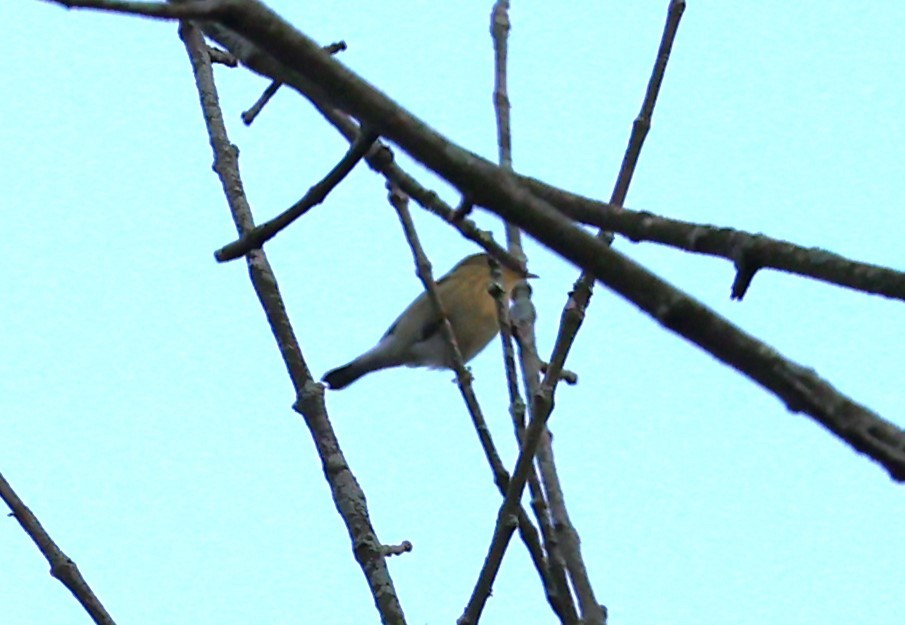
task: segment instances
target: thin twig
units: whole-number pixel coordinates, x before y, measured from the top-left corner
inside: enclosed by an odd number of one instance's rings
[[[411,249],[416,267],[416,272],[441,322],[440,329],[451,353],[451,365],[470,412],[483,424],[481,429],[487,430],[482,413],[471,388],[472,375],[465,364],[455,336],[433,279],[431,265],[421,245],[407,206],[409,198],[399,189],[388,183],[388,199],[396,211],[403,229],[407,242]]]
[[[421,245],[408,208],[408,198],[404,193],[390,183],[388,199],[397,212],[407,241],[412,251],[417,273],[431,301],[441,320],[441,331],[452,355],[452,368],[456,375],[457,383],[473,423],[486,458],[494,476],[494,481],[501,493],[505,494],[510,482],[510,478],[496,448],[472,386],[472,375],[465,365],[454,334],[436,289],[436,285],[431,274],[431,266]],[[546,594],[552,605],[553,591],[546,572],[546,565],[539,537],[526,512],[521,507],[515,512],[521,537],[537,570]]]
[[[553,392],[567,353],[566,345],[558,338],[546,374],[530,404],[532,409],[531,421],[527,429],[504,500],[499,510],[493,536],[475,588],[463,613],[457,621],[457,625],[476,625],[489,595],[514,529],[513,514],[519,504],[527,479],[533,468],[533,461],[540,441],[547,433],[546,424],[553,407]],[[604,622],[606,613],[600,605],[600,618],[594,622]],[[594,612],[588,609],[588,618],[595,618]]]
[[[270,83],[265,89],[260,96],[252,106],[241,114],[241,119],[246,126],[250,126],[260,113],[264,107],[277,92],[283,83],[275,80]]]
[[[242,121],[248,126],[252,124],[264,107],[277,92],[283,83],[275,79],[267,86],[262,94],[252,106],[241,114]],[[346,41],[337,41],[322,48],[329,54],[334,54],[347,49]]]
[[[540,461],[544,483],[564,559],[579,601],[583,618],[587,621],[602,624],[606,622],[606,611],[596,598],[581,554],[579,537],[570,520],[553,460],[552,446],[547,436],[541,444],[543,451]],[[649,130],[657,96],[661,87],[670,52],[685,5],[684,0],[671,0],[666,21],[657,56],[640,112],[634,121],[630,137],[611,197],[610,203],[619,207],[624,203],[645,138]],[[586,269],[578,279],[564,309],[557,339],[557,352],[551,358],[551,363],[556,360],[564,361],[579,329],[592,292],[595,275]],[[598,239],[608,246],[612,240],[612,234],[602,229],[598,234]],[[545,379],[551,381],[551,392],[555,392],[556,380],[548,369]]]
[[[534,398],[539,389],[541,369],[547,369],[538,356],[535,340],[535,332],[536,310],[530,297],[531,287],[527,282],[522,282],[513,289],[513,303],[509,311],[509,318],[519,351],[519,360],[526,397],[530,400]],[[531,505],[539,524],[549,564],[551,578],[564,602],[565,622],[574,623],[579,621],[564,566],[564,560],[550,512],[551,507],[543,488],[536,467],[532,466],[528,479],[528,485],[531,498]],[[551,439],[548,433],[540,439],[537,455],[539,459],[544,455],[544,444]],[[525,428],[523,423],[516,426],[517,439],[521,447],[525,437]]]
[[[406,540],[398,545],[383,545],[382,549],[384,556],[388,557],[393,556],[397,556],[413,551],[413,546],[411,542]]]
[[[525,273],[524,262],[513,256],[504,248],[495,242],[490,232],[478,228],[473,221],[465,218],[473,205],[467,194],[463,194],[460,209],[454,209],[447,204],[433,191],[423,186],[395,163],[392,150],[383,142],[378,141],[365,158],[371,168],[380,173],[428,211],[440,217],[455,228],[466,238],[474,242],[513,271]],[[201,26],[206,35],[230,50],[242,59],[244,65],[256,72],[290,86],[310,101],[317,111],[350,142],[354,142],[360,134],[360,126],[356,120],[329,102],[323,90],[311,80],[279,63],[275,59],[245,37],[221,24],[206,22]],[[249,18],[241,14],[240,22]]]
[[[649,130],[656,101],[663,79],[673,43],[685,6],[684,0],[670,0],[667,18],[655,63],[639,113],[633,123],[631,133],[610,199],[610,205],[621,207],[624,203],[643,144]],[[575,284],[574,292],[570,296],[570,300],[574,300],[580,308],[585,309],[590,299],[591,291],[595,277],[592,272],[585,270]],[[597,237],[608,244],[612,242],[612,235],[602,228]],[[574,340],[574,334],[569,341]]]
[[[519,393],[517,375],[515,364],[514,351],[512,344],[512,332],[508,308],[502,283],[502,276],[498,262],[491,261],[491,273],[492,281],[489,291],[495,302],[498,323],[500,330],[504,367],[506,374],[507,388],[510,400],[510,415],[517,432],[525,427],[525,414],[526,406]]]
[[[548,513],[548,505],[536,471],[533,466],[528,477],[528,485],[531,496],[531,506],[539,527],[545,553],[545,561],[548,580],[553,586],[547,594],[549,603],[564,625],[578,623],[578,618],[555,541],[551,520]],[[493,263],[492,270],[493,282],[490,289],[496,303],[498,323],[500,327],[508,391],[510,400],[510,415],[512,419],[517,443],[522,446],[526,427],[525,418],[526,406],[519,393],[512,341],[513,327],[503,294],[499,266]],[[530,302],[530,297],[524,297],[519,291],[526,290],[530,291],[530,285],[524,280],[513,287],[513,302]],[[514,303],[512,308],[517,310],[519,306]]]
[[[208,52],[212,63],[217,64],[221,64],[233,68],[238,67],[238,60],[234,55],[227,51],[212,47],[208,47]]]
[[[336,54],[340,52],[348,49],[347,43],[343,40],[342,40],[329,44],[323,47],[324,51],[332,55]]]
[[[346,462],[326,413],[322,386],[314,381],[297,341],[282,300],[275,276],[262,250],[255,250],[247,256],[250,278],[266,315],[292,381],[297,398],[293,408],[302,415],[314,441],[333,499],[350,535],[354,554],[366,579],[384,625],[404,625],[405,619],[388,570],[382,547],[371,524],[364,494]],[[202,111],[214,154],[214,168],[219,176],[239,235],[245,234],[253,228],[253,220],[238,170],[237,149],[229,141],[220,109],[212,71],[201,33],[187,22],[183,22],[179,29],[191,61],[201,102]]]
[[[560,375],[560,381],[565,383],[568,385],[577,385],[579,380],[577,373],[567,369],[562,369]],[[542,374],[546,373],[547,367],[547,363],[540,361],[540,373]]]
[[[577,531],[571,523],[565,507],[565,502],[553,460],[552,437],[546,429],[538,443],[537,460],[540,467],[545,496],[544,504],[554,520],[550,533],[544,532],[549,558],[557,564],[563,561],[578,597],[582,622],[602,625],[606,620],[606,611],[597,601],[578,546],[580,544]],[[535,340],[535,311],[528,298],[528,304],[514,305],[511,312],[513,321],[514,335],[517,339],[524,382],[528,396],[534,400],[540,395],[540,375],[542,363],[537,355]],[[550,373],[551,366],[544,367],[545,374],[557,376],[546,381],[552,390],[562,376],[562,362],[559,353],[555,353],[552,360],[560,363],[554,371]],[[532,415],[536,408],[532,405]]]
[[[426,210],[439,217],[458,230],[462,236],[477,244],[489,254],[514,271],[525,273],[524,261],[511,254],[504,248],[495,242],[489,232],[478,228],[474,222],[466,217],[473,205],[463,196],[462,204],[458,208],[454,208],[447,204],[433,191],[424,187],[414,178],[399,166],[395,162],[392,150],[378,139],[372,150],[365,158],[371,168],[381,174]],[[349,116],[336,109],[311,100],[316,109],[349,141],[355,141],[360,134],[360,128]]]
[[[509,0],[495,0],[491,14],[491,25],[490,29],[494,50],[495,63],[493,100],[496,117],[499,164],[503,169],[512,170],[512,147],[510,114],[511,110],[507,84],[508,35],[511,25],[508,12]],[[505,228],[508,251],[518,257],[522,257],[521,233],[518,227],[506,221]]]
[[[504,500],[498,512],[493,535],[486,557],[473,592],[465,609],[457,621],[457,625],[476,625],[489,596],[505,552],[515,527],[514,517],[529,475],[533,469],[533,459],[536,453],[538,443],[546,430],[546,423],[552,408],[552,390],[546,380],[532,402],[533,413],[524,438]],[[557,363],[551,361],[548,375],[557,375]]]
[[[496,123],[499,164],[506,171],[512,171],[511,105],[508,92],[508,36],[511,29],[508,0],[495,0],[492,10],[490,30],[494,51],[494,86],[493,99]],[[578,623],[578,616],[562,563],[549,512],[549,506],[536,469],[532,464],[528,478],[532,508],[543,538],[549,576],[556,592],[556,602],[550,602],[563,624]],[[498,292],[496,296],[498,320],[502,329],[503,351],[512,418],[517,442],[521,448],[525,437],[525,403],[519,394],[511,337],[509,312]],[[533,320],[536,316],[531,297],[531,287],[525,282],[515,286],[512,295],[512,308],[520,315],[530,315],[532,319],[531,332],[533,338]],[[508,221],[504,221],[508,251],[527,264],[527,259],[523,249],[520,228]],[[526,381],[529,403],[537,384],[536,373],[531,384],[527,383],[526,360],[530,358],[519,344],[523,377]],[[535,351],[533,355],[534,362],[540,361]]]
[[[323,89],[310,79],[280,63],[273,57],[240,33],[215,22],[206,22],[201,25],[205,35],[218,42],[238,56],[246,67],[262,75],[290,86],[310,101],[317,111],[351,143],[357,140],[361,131],[357,121],[329,102]],[[514,271],[525,273],[524,262],[513,256],[504,248],[495,242],[490,232],[478,228],[474,222],[465,218],[473,205],[467,194],[463,194],[461,210],[454,209],[443,201],[436,192],[426,188],[395,163],[392,150],[384,143],[378,140],[365,158],[371,168],[382,175],[425,209],[441,218],[502,263]],[[261,19],[261,16],[250,16],[240,12],[238,17],[241,24],[247,19]]]
[[[302,198],[278,216],[256,227],[233,242],[216,251],[214,255],[218,262],[226,262],[243,256],[253,249],[260,249],[264,244],[313,207],[323,202],[331,191],[346,177],[370,149],[377,137],[375,133],[364,131],[350,147],[343,157],[322,180],[310,188]]]
[[[543,436],[538,446],[537,459],[556,535],[556,542],[578,598],[584,623],[592,623],[605,624],[607,619],[607,610],[605,606],[598,603],[581,553],[579,535],[572,522],[565,505],[564,495],[555,464],[551,436],[548,430]]]
[[[496,0],[492,8],[490,30],[495,54],[493,100],[496,120],[499,161],[501,168],[512,171],[510,110],[511,106],[508,96],[507,79],[508,35],[511,27],[508,14],[509,0]],[[507,308],[502,296],[497,267],[493,267],[497,288],[493,293],[496,302],[498,321],[500,325],[505,369],[510,400],[510,412],[517,432],[524,427],[524,418],[525,404],[519,394]],[[507,241],[507,251],[524,262],[525,258],[521,245],[521,233],[518,227],[508,222],[504,222]]]
[[[50,564],[50,574],[61,582],[76,598],[97,625],[115,625],[114,621],[82,576],[75,562],[63,553],[42,526],[37,518],[18,496],[4,477],[0,473],[0,497],[9,507],[13,515]]]

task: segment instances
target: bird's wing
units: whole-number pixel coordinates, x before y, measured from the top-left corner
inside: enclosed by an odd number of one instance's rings
[[[420,341],[434,333],[438,329],[440,321],[437,315],[433,313],[431,304],[426,293],[422,292],[400,315],[390,326],[382,337],[381,341],[398,331],[407,336],[413,337],[415,341]],[[422,320],[419,327],[412,327],[418,320]]]

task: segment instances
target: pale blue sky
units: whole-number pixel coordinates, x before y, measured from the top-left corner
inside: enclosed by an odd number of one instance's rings
[[[36,0],[1,3],[0,141],[5,295],[0,301],[0,469],[83,573],[118,623],[169,623],[375,623],[379,621],[302,421],[292,410],[293,392],[241,262],[217,266],[211,253],[235,235],[211,162],[188,64],[174,24],[62,9]],[[749,382],[601,289],[597,293],[568,365],[582,376],[579,387],[561,387],[551,424],[565,493],[596,591],[615,624],[712,623],[799,625],[842,620],[897,625],[904,610],[903,493],[880,468]],[[903,270],[905,59],[901,41],[905,4],[898,2],[692,2],[688,5],[627,206],[675,217],[748,229]],[[409,625],[452,623],[466,604],[489,541],[499,500],[450,373],[403,369],[378,373],[326,398],[348,461],[365,490],[378,537],[388,543],[412,540],[414,551],[389,563]],[[510,77],[515,169],[591,196],[608,197],[654,60],[668,1],[546,3],[513,0]],[[360,167],[329,199],[267,247],[308,364],[318,376],[369,347],[420,288],[381,178]],[[318,42],[348,41],[341,61],[463,146],[495,159],[489,2],[346,1],[323,3],[271,2],[272,6]],[[905,306],[895,302],[777,273],[760,273],[743,303],[728,300],[733,271],[727,262],[619,240],[616,246],[901,427],[905,393],[901,363]],[[340,157],[346,145],[300,98],[280,92],[250,129],[237,120],[267,83],[245,72],[219,68],[216,76],[250,200],[260,222],[294,201]],[[5,625],[89,622],[12,518],[0,524],[0,608]],[[486,625],[555,623],[520,541],[513,541],[483,618]],[[529,241],[541,350],[548,354],[575,270]],[[472,363],[480,400],[507,464],[515,460],[497,341]],[[415,218],[438,275],[474,248],[438,220],[416,209]],[[412,166],[413,172],[455,205],[456,194]],[[502,231],[489,214],[476,215],[482,226]]]

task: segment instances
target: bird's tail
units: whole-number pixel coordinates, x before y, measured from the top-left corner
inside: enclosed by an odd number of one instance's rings
[[[338,390],[346,387],[365,375],[371,372],[403,364],[403,359],[397,354],[390,351],[385,341],[381,341],[378,345],[347,364],[327,372],[322,379],[331,389]]]
[[[345,365],[332,370],[328,372],[323,376],[322,380],[328,385],[330,389],[337,390],[344,388],[357,380],[372,369],[361,366],[354,361]]]

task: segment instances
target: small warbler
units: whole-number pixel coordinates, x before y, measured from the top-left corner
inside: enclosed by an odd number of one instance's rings
[[[441,329],[441,320],[426,292],[422,292],[402,313],[373,348],[347,364],[327,372],[322,379],[332,389],[342,389],[372,371],[404,365],[409,367],[452,368],[452,355]],[[488,254],[479,253],[464,258],[436,283],[438,294],[451,325],[464,361],[468,362],[484,349],[499,331],[495,301],[487,290],[491,280]],[[538,277],[532,274],[522,275],[504,266],[501,271],[506,301],[516,283],[527,277]]]

